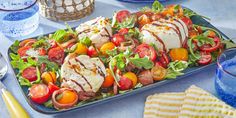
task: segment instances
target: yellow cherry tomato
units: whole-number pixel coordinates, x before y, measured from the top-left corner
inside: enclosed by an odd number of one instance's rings
[[[138,80],[136,75],[132,72],[128,72],[123,75],[123,76],[131,80],[133,84],[133,87],[136,86]]]
[[[73,103],[76,99],[78,95],[77,94],[75,91],[67,90],[63,91],[59,96],[61,96],[57,98],[57,102],[61,104],[68,104]]]
[[[101,50],[102,54],[107,55],[106,51],[107,52],[109,50],[111,50],[115,48],[115,44],[111,42],[106,42],[108,43],[103,44],[101,48],[100,47],[100,52]]]
[[[106,76],[102,85],[102,87],[107,88],[112,86],[114,82],[114,79],[111,73],[111,70],[107,68],[106,70],[107,74],[107,76]]]
[[[81,43],[77,43],[77,46],[75,52],[77,54],[87,54],[88,49],[85,45]]]
[[[173,48],[175,49],[171,49],[169,53],[172,60],[173,61],[179,60],[180,61],[187,61],[188,59],[188,53],[187,49],[183,48]]]
[[[56,77],[56,73],[54,72],[50,72],[52,71],[48,72],[44,72],[41,76],[43,83],[47,84],[51,82],[55,84],[57,79]]]
[[[159,81],[164,79],[165,75],[167,74],[167,70],[161,66],[154,66],[151,70],[152,76],[155,81]]]

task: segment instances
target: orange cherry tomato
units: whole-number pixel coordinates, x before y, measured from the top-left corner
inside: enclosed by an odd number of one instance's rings
[[[57,79],[56,77],[56,73],[54,72],[44,72],[41,76],[43,83],[48,84],[51,82],[55,84]]]
[[[115,44],[111,42],[109,42],[104,44],[103,44],[101,48],[100,47],[100,52],[101,50],[102,54],[107,55],[106,51],[111,50],[115,48]]]
[[[58,103],[63,104],[68,104],[72,103],[77,99],[78,95],[75,91],[70,90],[66,90],[64,91],[60,94],[56,97],[58,98],[56,98]]]
[[[169,53],[172,60],[173,61],[179,60],[180,61],[187,61],[188,59],[188,53],[187,49],[183,48],[173,48],[175,49],[171,49]]]
[[[154,66],[151,70],[152,76],[155,81],[159,81],[164,79],[165,75],[167,74],[167,70],[161,66],[155,65],[157,66]]]
[[[75,52],[77,54],[87,54],[88,49],[85,45],[81,43],[77,43],[77,46]]]
[[[138,18],[138,23],[140,28],[146,24],[152,23],[151,22],[151,21],[149,17],[145,14],[144,14]]]
[[[38,40],[34,39],[28,39],[21,41],[19,45],[21,47],[30,46],[36,42]]]
[[[128,72],[123,75],[123,76],[132,81],[133,85],[133,87],[135,87],[137,83],[138,79],[136,75],[132,72]]]
[[[114,82],[114,79],[111,73],[111,70],[107,68],[106,70],[107,74],[107,76],[106,76],[104,81],[102,85],[103,88],[107,88],[112,86]]]

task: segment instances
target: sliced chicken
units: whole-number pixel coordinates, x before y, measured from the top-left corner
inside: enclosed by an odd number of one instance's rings
[[[90,58],[89,56],[85,55],[76,56],[76,55],[71,54],[66,57],[61,69],[61,75],[63,79],[62,85],[60,86],[64,87],[68,87],[74,89],[79,93],[80,92],[94,92],[96,93],[100,88],[103,82],[106,75],[106,72],[104,64],[103,64],[99,58]]]
[[[187,27],[184,22],[180,19],[170,19],[168,20],[164,19],[160,19],[162,20],[152,22],[151,24],[147,24],[142,27],[141,32],[143,36],[143,42],[149,44],[155,44],[160,50],[167,51],[172,48],[177,48],[182,47],[184,41],[187,40],[188,35],[188,31]]]
[[[104,17],[97,17],[97,18],[86,22],[80,25],[76,28],[77,34],[78,32],[78,38],[81,39],[84,37],[89,37],[94,45],[98,48],[100,48],[104,43],[108,42],[110,38],[112,35],[112,29],[111,24],[110,24],[108,19]]]

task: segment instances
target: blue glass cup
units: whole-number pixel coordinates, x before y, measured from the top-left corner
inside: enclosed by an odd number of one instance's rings
[[[217,65],[215,83],[215,88],[217,93],[220,98],[221,99],[228,104],[234,107],[236,107],[236,48],[230,48],[232,49],[228,49],[223,52],[222,53],[218,58],[217,61]]]
[[[38,15],[39,8],[37,4],[36,5],[37,0],[0,0],[0,30],[3,34],[7,36],[14,37],[24,36],[29,34],[33,32],[38,28],[39,20],[39,13]]]

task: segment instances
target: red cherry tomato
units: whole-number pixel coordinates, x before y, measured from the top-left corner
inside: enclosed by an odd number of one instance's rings
[[[127,90],[132,88],[133,84],[133,82],[129,79],[125,77],[122,76],[120,79],[119,83],[120,87],[119,86],[120,90]]]
[[[210,52],[216,51],[216,50],[220,48],[221,44],[220,38],[216,37],[214,39],[215,45],[211,46],[213,45],[208,44],[202,45],[200,48],[201,51]]]
[[[117,11],[116,20],[119,22],[121,22],[125,19],[130,16],[131,13],[127,10],[122,10],[118,12]]]
[[[121,35],[123,35],[128,34],[129,30],[129,28],[122,28],[117,32]]]
[[[18,53],[20,56],[21,57],[27,56],[26,52],[30,49],[31,49],[31,46],[24,46],[26,47],[22,47],[18,49]]]
[[[142,58],[146,56],[149,57],[150,60],[155,61],[156,57],[157,57],[155,49],[151,46],[150,46],[147,44],[143,44],[145,43],[142,44],[136,47],[138,48],[135,49],[135,53],[140,54],[138,55]]]
[[[50,95],[52,95],[53,92],[60,89],[60,88],[51,82],[48,84],[48,86]]]
[[[47,51],[43,48],[40,48],[38,49],[39,55],[43,56],[46,55]]]
[[[98,53],[95,48],[94,46],[89,46],[87,53],[87,55],[89,55],[91,57],[97,56],[98,54]]]
[[[36,68],[31,66],[32,67],[29,67],[23,70],[22,73],[22,77],[30,81],[31,82],[37,80],[37,77]]]
[[[198,60],[198,64],[201,65],[206,65],[210,63],[211,63],[212,57],[210,53],[204,52],[200,52],[200,56],[202,57]]]
[[[192,29],[192,26],[193,24],[190,18],[186,17],[183,17],[181,20],[187,25],[188,29]]]
[[[49,88],[44,84],[35,84],[30,88],[29,93],[29,95],[32,101],[38,103],[38,104],[42,104],[47,101],[50,95],[49,92]]]
[[[159,52],[159,58],[158,59],[159,60],[158,63],[156,63],[157,65],[162,66],[162,67],[167,68],[168,65],[169,63],[169,59],[167,55],[165,52]],[[158,64],[159,63],[159,64]]]
[[[115,34],[112,39],[111,41],[117,46],[119,46],[121,42],[124,42],[125,41],[125,37],[124,36],[119,34]]]
[[[59,47],[54,47],[56,48],[51,48],[48,53],[48,56],[49,60],[61,65],[63,62],[65,56],[64,51],[63,49]]]

